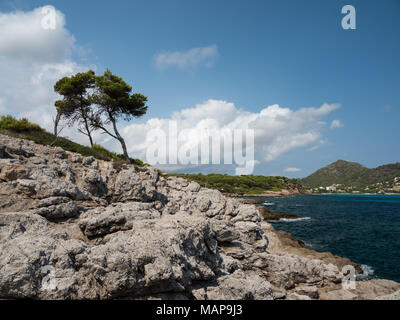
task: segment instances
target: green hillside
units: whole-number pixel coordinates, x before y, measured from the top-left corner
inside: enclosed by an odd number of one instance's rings
[[[180,176],[190,181],[194,181],[200,184],[201,186],[218,190],[225,193],[244,194],[261,194],[267,191],[280,191],[283,189],[299,187],[297,179],[291,179],[280,176],[257,176],[253,175],[233,176],[225,174],[212,174],[204,175],[200,173],[198,174],[174,174],[176,173],[168,175],[173,176]]]
[[[390,164],[371,169],[363,166],[358,163],[341,160],[339,160],[331,164],[318,170],[309,176],[299,180],[303,185],[308,188],[325,187],[337,184],[350,187],[354,187],[356,189],[361,189],[367,187],[367,186],[372,187],[377,184],[386,184],[388,188],[393,186],[394,177],[400,177],[400,163]]]
[[[3,134],[33,141],[40,144],[63,148],[64,150],[78,153],[84,156],[92,156],[101,160],[112,160],[119,162],[123,162],[123,156],[110,151],[99,145],[95,144],[91,147],[78,144],[66,138],[56,136],[46,131],[38,125],[30,122],[26,119],[17,119],[11,116],[0,116],[0,133]],[[131,159],[131,163],[140,166],[148,165],[138,159]]]

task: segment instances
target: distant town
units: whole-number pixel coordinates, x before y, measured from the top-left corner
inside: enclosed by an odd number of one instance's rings
[[[306,190],[311,193],[347,193],[358,194],[362,193],[381,194],[387,194],[400,193],[400,177],[395,177],[392,181],[388,181],[380,182],[363,187],[348,186],[341,184],[334,184],[325,187],[321,186]]]

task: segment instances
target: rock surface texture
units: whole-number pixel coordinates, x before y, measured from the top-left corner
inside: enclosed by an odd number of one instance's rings
[[[165,178],[154,167],[139,167],[102,161],[27,141],[0,134],[0,299],[26,298],[37,299],[298,299],[311,299],[348,296],[334,293],[329,295],[329,289],[337,290],[343,276],[336,265],[322,260],[277,250],[277,245],[268,241],[267,232],[273,228],[262,217],[254,205],[244,204],[223,196],[219,191],[202,188],[196,183],[175,177]],[[378,290],[371,289],[369,298],[377,298],[372,292],[391,299],[398,298],[399,284],[387,283]]]

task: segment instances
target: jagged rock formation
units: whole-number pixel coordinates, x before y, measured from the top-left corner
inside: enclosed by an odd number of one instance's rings
[[[257,208],[264,220],[269,221],[278,221],[281,219],[298,219],[299,217],[295,215],[291,214],[283,213],[272,213],[269,209],[264,206],[257,206]]]
[[[255,206],[243,204],[223,196],[220,192],[200,187],[197,183],[174,177],[166,179],[155,168],[124,165],[83,157],[60,149],[39,145],[29,141],[0,135],[0,298],[65,299],[146,299],[151,298],[178,299],[315,299],[319,297],[319,290],[340,283],[342,275],[334,264],[285,252],[269,252],[269,241],[263,229],[272,227],[264,221],[261,227],[262,218]],[[381,294],[389,295],[395,291],[392,287]]]

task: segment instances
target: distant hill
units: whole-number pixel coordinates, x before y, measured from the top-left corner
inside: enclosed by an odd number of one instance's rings
[[[400,163],[390,164],[371,169],[364,166],[358,163],[341,160],[339,160],[331,164],[318,170],[307,177],[299,180],[303,186],[310,188],[330,186],[334,184],[339,184],[347,186],[352,186],[358,188],[374,185],[378,183],[393,183],[393,179],[396,177],[400,177]]]
[[[291,179],[280,176],[257,176],[253,175],[233,176],[225,174],[216,174],[216,173],[205,175],[201,173],[197,174],[169,173],[168,176],[176,176],[181,177],[190,181],[194,181],[198,183],[203,187],[214,189],[216,189],[224,193],[235,194],[251,194],[253,195],[262,194],[268,191],[273,191],[277,192],[286,189],[297,190],[302,188],[298,183],[297,179]]]

